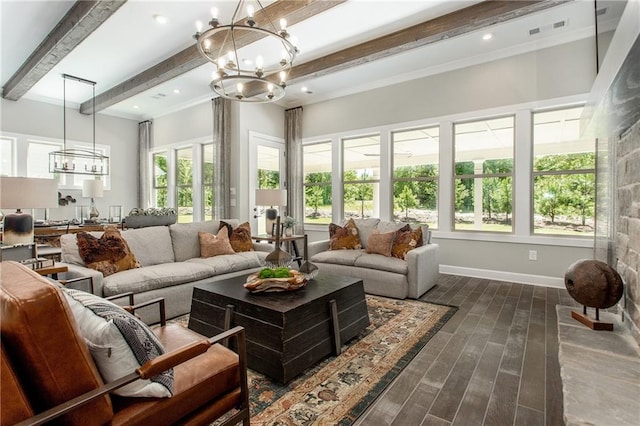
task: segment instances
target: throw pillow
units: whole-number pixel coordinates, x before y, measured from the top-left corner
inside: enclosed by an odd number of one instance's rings
[[[254,251],[253,244],[251,237],[251,230],[249,222],[243,223],[234,228],[226,222],[220,220],[220,227],[226,227],[228,232],[230,243],[235,253],[241,252]]]
[[[421,226],[413,230],[409,224],[395,232],[395,237],[392,249],[392,256],[405,260],[408,252],[415,248],[423,245]]]
[[[349,219],[349,221],[342,227],[333,223],[329,224],[330,244],[330,250],[345,249],[361,249],[362,247],[357,228],[353,219]]]
[[[200,243],[201,257],[204,258],[227,254],[233,254],[235,253],[230,243],[228,235],[227,227],[222,226],[219,230],[216,235],[206,232],[198,232],[199,241]]]
[[[76,235],[79,253],[86,266],[102,273],[105,277],[113,274],[117,272],[141,267],[139,263],[120,233],[120,231],[114,226],[109,226],[99,239],[86,232],[81,232]]]
[[[81,335],[87,343],[91,354],[105,382],[111,382],[133,372],[147,361],[165,353],[163,346],[148,326],[118,305],[92,294],[77,290],[61,287],[73,314]],[[173,395],[173,368],[147,380],[140,379],[113,392],[118,395],[136,397],[169,397]]]
[[[368,241],[366,249],[366,253],[374,253],[383,255],[387,257],[391,257],[393,242],[394,242],[395,232],[380,233],[378,230],[374,230],[370,235]]]

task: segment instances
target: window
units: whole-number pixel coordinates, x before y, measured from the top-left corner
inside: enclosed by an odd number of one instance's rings
[[[406,222],[414,222],[427,224],[432,228],[438,228],[437,206],[439,163],[439,127],[431,127],[394,132],[392,134],[393,158],[393,215],[395,220]]]
[[[168,168],[167,153],[165,152],[153,154],[153,204],[155,207],[162,208],[168,207],[168,202],[167,198],[168,190]]]
[[[258,145],[257,149],[258,171],[258,176],[257,189],[280,189],[280,149],[262,145]]]
[[[202,170],[203,196],[204,216],[205,220],[212,220],[214,216],[213,199],[214,201],[214,154],[215,146],[212,144],[207,144],[202,146]]]
[[[332,171],[332,142],[323,142],[310,145],[303,146],[304,201],[305,213],[304,223],[309,224],[327,224],[331,223],[332,217],[332,197],[331,193],[332,189],[331,183]]]
[[[471,230],[505,232],[512,232],[513,180],[514,124],[514,116],[454,124],[454,190],[455,230]]]
[[[4,137],[0,137],[0,175],[7,176],[14,176],[14,162],[15,138]]]
[[[177,167],[176,184],[178,217],[178,221],[182,223],[187,222],[193,222],[193,162],[192,155],[193,151],[192,147],[176,150]]]
[[[595,186],[595,141],[579,139],[579,119],[584,107],[575,107],[566,109],[533,113],[533,208],[533,234],[553,234],[579,236],[594,236]]]
[[[27,161],[27,176],[37,178],[54,178],[54,174],[49,172],[49,153],[57,150],[61,150],[63,146],[62,143],[49,142],[29,140],[28,142]]]
[[[379,217],[379,189],[380,167],[380,135],[375,135],[360,137],[343,140],[343,194],[344,198],[343,217],[347,218],[352,217],[360,218],[373,217]]]

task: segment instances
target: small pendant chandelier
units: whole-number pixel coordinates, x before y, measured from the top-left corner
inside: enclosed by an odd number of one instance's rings
[[[95,120],[95,82],[66,74],[63,75],[63,149],[49,153],[49,172],[54,173],[75,174],[101,176],[109,174],[109,157],[96,152],[95,144],[96,140],[95,133],[96,129]],[[80,149],[66,149],[66,80],[68,79],[92,86],[92,94],[93,110],[92,117],[93,121],[92,144],[92,151]]]
[[[222,97],[238,101],[259,103],[277,101],[285,95],[286,80],[294,59],[299,52],[295,42],[288,32],[286,19],[279,19],[280,29],[277,29],[259,0],[254,0],[260,10],[255,10],[252,4],[246,6],[246,18],[237,21],[239,13],[243,8],[245,1],[239,0],[229,25],[220,25],[217,8],[213,7],[211,13],[210,28],[202,33],[202,22],[196,22],[197,33],[193,36],[197,42],[197,47],[201,55],[216,66],[210,86],[213,91]],[[263,52],[254,57],[243,57],[239,49],[255,41]]]

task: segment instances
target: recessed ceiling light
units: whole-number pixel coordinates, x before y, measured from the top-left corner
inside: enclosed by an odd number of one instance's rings
[[[491,39],[493,38],[493,34],[491,33],[487,33],[483,35],[482,39],[486,41]]]
[[[248,65],[252,65],[253,63],[253,61],[251,59],[247,58],[243,58],[242,60],[243,64]]]
[[[304,85],[301,89],[302,92],[307,94],[311,94],[314,93],[310,90],[305,86]]]
[[[139,109],[139,106],[138,105],[134,105],[133,108],[135,109]]]
[[[156,22],[160,24],[165,24],[168,22],[168,18],[162,15],[156,14],[152,16]]]
[[[180,89],[175,89],[174,88],[173,93],[178,94],[182,93],[181,92]]]

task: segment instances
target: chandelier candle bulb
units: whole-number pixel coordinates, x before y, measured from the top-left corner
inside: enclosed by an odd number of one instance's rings
[[[285,18],[281,18],[279,22],[281,27],[281,30],[286,31],[287,25],[287,20]]]

